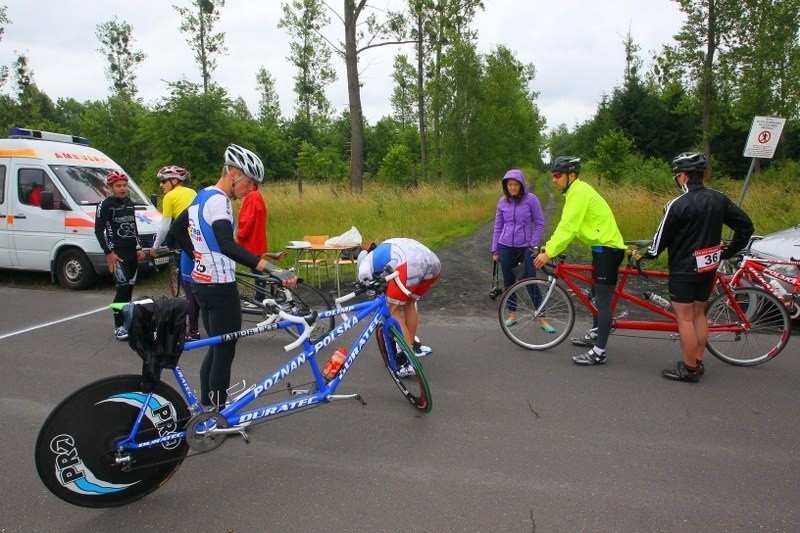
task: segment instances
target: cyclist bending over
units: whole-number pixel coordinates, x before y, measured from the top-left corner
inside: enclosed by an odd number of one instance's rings
[[[374,274],[382,272],[388,267],[399,272],[399,280],[411,294],[405,294],[394,280],[390,281],[385,292],[392,316],[400,323],[404,337],[417,356],[429,355],[431,348],[423,347],[416,337],[419,318],[416,303],[439,278],[441,270],[441,263],[435,253],[417,241],[409,238],[391,238],[368,250],[361,251],[357,259],[358,279],[364,281],[372,279]],[[404,369],[414,372],[412,366],[408,365]]]

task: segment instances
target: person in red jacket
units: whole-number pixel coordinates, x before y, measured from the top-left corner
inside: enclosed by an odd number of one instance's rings
[[[256,256],[261,257],[267,252],[267,207],[257,183],[253,181],[249,190],[245,196],[239,214],[236,236],[240,245]],[[265,291],[256,291],[256,298],[260,301],[265,298]],[[256,280],[256,286],[263,289],[266,285],[265,281]],[[253,270],[253,274],[262,274],[261,271]]]

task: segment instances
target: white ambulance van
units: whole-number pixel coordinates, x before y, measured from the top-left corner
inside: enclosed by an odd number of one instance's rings
[[[91,287],[100,275],[109,275],[104,254],[94,234],[94,223],[97,204],[111,193],[104,180],[110,170],[122,170],[120,166],[103,153],[90,147],[87,138],[20,128],[11,128],[8,139],[0,139],[0,268],[36,271],[49,271],[53,280],[70,289],[81,290]],[[143,248],[148,251],[153,242],[160,213],[131,178],[128,190],[129,196],[136,206],[137,226]],[[166,254],[154,260],[156,265],[168,262],[169,258]],[[140,268],[149,266],[145,262]]]

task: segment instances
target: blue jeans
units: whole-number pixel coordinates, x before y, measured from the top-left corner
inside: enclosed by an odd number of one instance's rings
[[[509,247],[498,243],[498,252],[501,269],[503,275],[504,287],[506,289],[518,281],[517,275],[521,274],[520,279],[530,278],[536,276],[536,270],[533,264],[533,256],[529,247]],[[541,295],[538,287],[532,286],[528,288],[531,298],[532,303],[536,306],[541,302]],[[507,306],[510,311],[516,311],[516,294],[512,294],[507,301]]]

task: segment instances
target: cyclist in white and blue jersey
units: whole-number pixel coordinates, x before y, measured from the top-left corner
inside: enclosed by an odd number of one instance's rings
[[[199,191],[194,201],[175,221],[170,231],[183,250],[190,250],[194,261],[191,274],[193,291],[200,307],[200,316],[209,337],[241,330],[242,323],[240,302],[235,274],[237,263],[269,274],[282,280],[284,287],[295,287],[297,280],[292,272],[278,267],[254,255],[238,244],[234,238],[234,221],[231,199],[241,199],[250,189],[251,182],[261,183],[264,175],[263,164],[257,155],[247,149],[232,144],[226,149],[221,177],[215,185]],[[201,386],[201,402],[206,409],[225,405],[230,384],[231,367],[235,354],[236,340],[210,346],[200,370]]]

